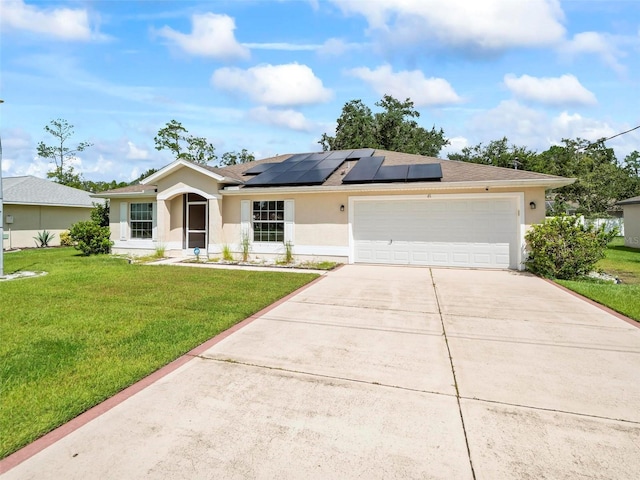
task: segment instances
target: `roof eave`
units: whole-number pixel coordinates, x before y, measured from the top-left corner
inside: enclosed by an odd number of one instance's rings
[[[278,193],[283,194],[306,193],[336,192],[379,191],[433,190],[467,189],[523,187],[531,188],[540,187],[547,189],[559,188],[574,183],[575,178],[559,178],[543,179],[501,180],[481,181],[449,182],[411,182],[346,184],[334,186],[317,185],[313,186],[300,186],[294,187],[290,186],[276,187],[257,187],[224,189],[219,192],[223,195],[243,195],[261,193]]]
[[[4,199],[3,202],[4,205],[14,205],[33,206],[56,207],[81,208],[93,208],[93,204],[91,205],[66,204],[48,203],[31,202],[13,201]]]
[[[224,181],[236,183],[239,181],[232,179],[228,179],[228,177],[224,177],[201,166],[185,160],[179,159],[162,168],[148,177],[140,181],[140,184],[146,185],[149,184],[154,184],[159,180],[173,173],[180,168],[186,167],[210,177],[219,182],[224,182]]]
[[[154,198],[157,196],[157,192],[155,191],[135,192],[126,192],[104,193],[100,193],[90,194],[91,197],[108,199],[116,197],[125,197],[132,198],[130,197],[139,198]]]

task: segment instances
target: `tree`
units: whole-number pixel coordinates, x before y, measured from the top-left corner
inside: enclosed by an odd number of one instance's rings
[[[223,154],[220,164],[224,166],[229,166],[234,165],[251,162],[255,160],[255,156],[247,151],[247,149],[243,149],[239,153],[235,151],[227,152]]]
[[[176,159],[183,159],[197,164],[204,165],[216,159],[215,148],[206,138],[189,135],[187,129],[179,122],[172,119],[165,127],[159,130],[157,135],[154,139],[156,145],[155,147],[158,151],[163,150],[169,150],[174,154]]]
[[[413,103],[408,97],[403,103],[388,94],[374,105],[381,107],[384,111],[373,114],[370,108],[363,104],[362,100],[353,100],[345,104],[341,114],[337,120],[336,137],[323,134],[319,142],[322,146],[324,151],[331,150],[362,148],[372,148],[432,156],[437,156],[443,147],[449,143],[445,137],[442,129],[436,131],[435,126],[427,130],[417,124],[415,118],[419,118],[420,114],[414,107]]]
[[[149,176],[150,176],[158,171],[158,169],[152,168],[151,168],[140,174],[136,179],[132,181],[129,185],[138,185],[140,182],[142,180]]]
[[[82,178],[81,174],[75,172],[73,166],[68,165],[69,161],[76,157],[76,155],[92,145],[90,142],[81,142],[74,148],[69,148],[66,144],[74,133],[73,126],[63,119],[51,120],[50,124],[44,127],[45,131],[50,134],[55,138],[55,145],[47,145],[41,141],[37,147],[37,152],[40,157],[45,158],[54,163],[54,170],[47,174],[48,178],[53,178],[55,182],[76,188],[82,188]]]
[[[627,155],[624,160],[625,167],[631,175],[636,177],[640,177],[640,152],[636,150]]]
[[[617,201],[629,197],[635,190],[635,185],[625,168],[619,164],[612,149],[605,146],[604,141],[591,142],[579,138],[575,140],[563,139],[563,146],[554,146],[538,155],[532,170],[549,174],[576,178],[576,182],[555,191],[556,201],[576,205],[578,213],[589,215],[601,215],[612,209]]]
[[[462,161],[481,164],[510,168],[526,170],[530,170],[535,163],[536,153],[523,146],[509,145],[508,138],[504,137],[502,139],[489,142],[486,146],[481,143],[471,147],[464,147],[460,153],[451,153],[447,155],[450,160]]]

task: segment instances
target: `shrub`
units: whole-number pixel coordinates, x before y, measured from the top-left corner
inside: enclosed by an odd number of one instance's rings
[[[251,246],[249,234],[247,233],[243,233],[241,239],[242,258],[242,262],[247,262],[248,260],[250,250]]]
[[[109,202],[106,200],[104,204],[93,202],[93,208],[90,214],[92,221],[102,227],[109,227]]]
[[[81,251],[85,255],[109,253],[113,243],[110,239],[110,232],[109,227],[104,227],[99,225],[92,221],[84,221],[73,224],[70,230],[70,235],[75,244],[75,248]]]
[[[544,223],[535,225],[529,230],[525,236],[529,253],[526,263],[527,269],[533,273],[545,277],[564,279],[571,279],[587,274],[591,271],[598,260],[604,258],[607,245],[618,232],[614,231],[607,232],[603,226],[597,229],[592,226],[582,225],[577,217],[567,216],[560,216],[547,219]]]
[[[222,249],[222,257],[224,261],[226,261],[230,262],[234,260],[231,250],[230,246],[225,244]]]
[[[69,232],[68,231],[64,231],[59,234],[60,241],[60,245],[65,247],[72,246],[74,244]]]
[[[35,237],[33,237],[36,242],[36,247],[41,248],[48,247],[50,242],[52,241],[55,236],[56,235],[52,233],[47,231],[48,230],[42,230],[44,231],[38,233]]]

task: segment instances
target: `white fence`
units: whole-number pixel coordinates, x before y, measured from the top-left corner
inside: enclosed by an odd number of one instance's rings
[[[624,218],[604,218],[584,219],[584,217],[581,217],[583,222],[587,225],[592,225],[596,228],[600,228],[603,224],[607,232],[617,228],[618,231],[617,236],[624,236]]]

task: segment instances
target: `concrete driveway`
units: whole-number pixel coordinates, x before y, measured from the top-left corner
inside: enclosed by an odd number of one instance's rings
[[[332,273],[232,334],[172,372],[3,474],[3,479],[232,479],[261,478],[348,479],[437,478],[448,479],[567,478],[640,479],[640,329],[535,277],[514,272],[349,265]]]

